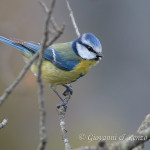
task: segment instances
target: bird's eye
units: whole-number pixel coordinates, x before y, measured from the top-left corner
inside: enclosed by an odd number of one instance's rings
[[[93,48],[89,46],[88,45],[87,49],[92,52],[94,52]]]

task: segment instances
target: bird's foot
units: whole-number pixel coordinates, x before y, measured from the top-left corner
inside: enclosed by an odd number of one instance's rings
[[[57,107],[57,109],[61,109],[59,108],[63,107],[65,112],[66,112],[67,108],[67,104],[69,104],[64,100],[62,104],[58,104]]]
[[[60,99],[62,102],[62,104],[57,105],[57,109],[58,109],[63,106],[65,111],[67,110],[67,106],[68,102],[67,100],[62,98],[59,94],[56,89],[53,89],[53,90]]]
[[[71,85],[69,84],[64,84],[63,86],[67,89],[62,93],[64,96],[71,95],[73,94],[73,90]]]
[[[62,102],[62,104],[57,105],[57,109],[61,109],[59,108],[63,107],[65,112],[66,112],[67,108],[67,106],[68,102],[71,97],[72,93],[73,95],[73,90],[70,84],[64,84],[66,85],[62,85],[67,89],[63,92],[63,94],[65,97],[65,99],[58,93],[55,86],[51,86],[51,87],[55,93],[60,99]]]

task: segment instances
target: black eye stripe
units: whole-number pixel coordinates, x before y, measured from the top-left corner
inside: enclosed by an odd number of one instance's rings
[[[83,43],[80,41],[77,42],[82,45],[88,49],[89,51],[94,53],[97,54],[96,50],[95,52],[94,49],[90,46],[88,45]]]
[[[93,49],[92,47],[88,46],[87,45],[87,49],[92,52],[96,53]]]

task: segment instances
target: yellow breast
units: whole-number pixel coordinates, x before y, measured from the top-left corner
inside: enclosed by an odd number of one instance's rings
[[[84,75],[90,70],[91,66],[97,65],[96,64],[100,61],[92,60],[84,60],[82,59],[80,63],[71,71],[67,71],[60,69],[53,65],[50,61],[44,60],[42,66],[42,77],[44,80],[52,85],[60,85],[72,82],[76,80],[80,77]],[[37,63],[34,63],[31,68],[32,72],[35,74],[37,74]]]

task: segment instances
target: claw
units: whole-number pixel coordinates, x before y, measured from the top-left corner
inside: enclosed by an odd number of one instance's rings
[[[65,113],[67,109],[67,104],[69,104],[65,101],[62,102],[64,103],[57,105],[57,109],[60,109],[60,107],[64,107]]]
[[[67,101],[64,100],[54,88],[53,90],[60,99],[62,102],[62,104],[57,105],[57,107],[58,109],[63,106],[65,111],[67,110]]]
[[[71,86],[72,85],[67,85],[66,84],[62,85],[67,89],[62,93],[65,97],[66,96],[69,94],[72,95],[73,94],[73,90]]]
[[[57,91],[55,86],[51,86],[52,89],[55,93],[60,99],[62,102],[62,104],[57,105],[57,109],[61,109],[59,108],[63,107],[65,112],[66,112],[67,108],[68,101],[70,98],[70,94],[71,96],[73,94],[73,90],[72,90],[71,86],[67,85],[63,85],[65,88],[66,86],[66,89],[63,94],[64,96],[69,96],[68,98],[66,97],[64,100],[59,93]]]

